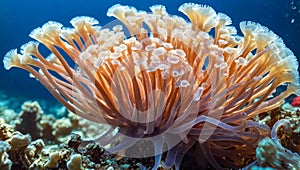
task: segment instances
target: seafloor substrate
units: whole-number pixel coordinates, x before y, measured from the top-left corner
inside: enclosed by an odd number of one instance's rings
[[[99,129],[104,131],[107,127],[104,125],[100,125],[80,119],[75,115],[62,108],[58,108],[56,117],[45,113],[41,108],[38,102],[28,101],[22,104],[20,113],[16,113],[15,109],[11,109],[8,102],[4,103],[0,108],[0,170],[6,170],[11,169],[15,170],[30,169],[67,169],[71,170],[92,169],[105,169],[109,170],[118,169],[151,169],[154,163],[154,158],[143,158],[137,159],[121,157],[117,155],[105,153],[105,148],[92,141],[88,143],[85,139],[96,137],[99,133]],[[300,159],[299,155],[300,147],[300,110],[295,109],[289,111],[278,108],[269,112],[262,114],[254,119],[272,127],[279,119],[287,119],[290,123],[292,129],[288,132],[282,127],[279,131],[280,143],[268,138],[261,141],[256,149],[256,162],[248,169],[281,169],[300,168]],[[213,169],[205,159],[201,158],[201,151],[196,149],[199,147],[195,144],[182,161],[181,169],[201,169],[208,168]]]

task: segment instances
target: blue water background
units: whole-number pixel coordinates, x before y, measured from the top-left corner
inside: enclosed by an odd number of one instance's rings
[[[42,99],[52,101],[56,100],[50,94],[39,82],[34,79],[30,78],[28,72],[20,69],[14,68],[9,71],[4,70],[2,62],[5,53],[14,48],[18,48],[25,43],[32,40],[28,35],[35,28],[41,26],[49,20],[57,21],[61,23],[65,26],[70,27],[69,21],[74,17],[79,16],[90,16],[99,19],[101,26],[115,19],[106,16],[107,9],[113,5],[118,3],[126,5],[134,6],[138,9],[142,10],[149,11],[149,6],[157,4],[161,4],[167,6],[167,11],[171,14],[178,15],[186,18],[182,13],[178,12],[178,7],[185,2],[191,2],[210,5],[218,12],[224,13],[231,17],[234,26],[238,28],[239,22],[246,20],[257,22],[267,27],[272,30],[278,35],[283,38],[287,46],[294,52],[296,56],[300,57],[300,17],[299,0],[267,0],[212,0],[190,1],[177,0],[171,1],[160,1],[156,0],[150,1],[141,1],[125,0],[121,1],[81,0],[0,0],[0,21],[1,25],[0,38],[0,90],[4,91],[11,96],[20,97],[33,100]]]

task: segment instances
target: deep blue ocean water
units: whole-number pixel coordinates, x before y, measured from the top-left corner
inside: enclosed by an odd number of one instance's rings
[[[20,69],[14,68],[9,71],[5,70],[2,63],[3,58],[6,52],[13,48],[18,48],[23,44],[31,40],[28,34],[35,28],[41,26],[49,20],[57,21],[66,26],[70,27],[69,21],[74,17],[79,16],[90,16],[99,19],[101,26],[115,19],[106,16],[107,9],[113,5],[119,3],[125,5],[135,6],[137,9],[149,11],[149,6],[156,4],[161,4],[166,6],[169,13],[174,15],[178,15],[184,17],[184,15],[177,10],[180,5],[186,2],[192,2],[202,4],[206,4],[214,8],[218,12],[224,13],[231,17],[234,26],[238,28],[239,22],[246,20],[257,22],[267,27],[272,30],[284,40],[286,44],[295,54],[299,61],[300,53],[300,1],[298,0],[216,0],[187,1],[181,0],[168,1],[164,0],[162,1],[156,0],[148,1],[118,0],[112,1],[90,0],[0,0],[0,21],[1,25],[0,38],[0,90],[4,91],[11,96],[20,97],[33,100],[40,99],[54,101],[54,99],[42,85],[37,81],[29,77],[27,72]]]

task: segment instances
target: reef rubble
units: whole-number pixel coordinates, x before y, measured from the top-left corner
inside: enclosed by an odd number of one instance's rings
[[[116,154],[108,154],[104,148],[92,140],[86,139],[96,138],[101,132],[101,128],[104,132],[108,128],[104,125],[100,125],[82,120],[72,113],[69,113],[62,117],[57,117],[44,113],[38,102],[26,101],[21,107],[21,112],[17,113],[11,108],[0,109],[0,170],[7,170],[36,169],[40,170],[53,169],[83,170],[88,169],[105,170],[124,169],[151,169],[154,163],[154,158],[127,158],[119,156]],[[261,141],[256,149],[256,158],[254,162],[244,168],[251,169],[300,169],[300,140],[300,109],[290,110],[286,110],[278,108],[254,118],[254,120],[266,124],[271,127],[279,120],[284,119],[290,121],[290,131],[285,131],[286,128],[280,127],[278,131],[278,140],[266,138]],[[210,167],[209,163],[203,159],[199,160],[195,155],[201,155],[200,151],[195,144],[184,159],[181,168],[186,169],[205,166]],[[164,169],[162,165],[159,169]]]

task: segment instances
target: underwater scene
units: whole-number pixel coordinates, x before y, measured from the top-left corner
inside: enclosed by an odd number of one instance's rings
[[[300,40],[300,0],[227,0],[161,1],[114,0],[110,1],[88,0],[0,0],[1,39],[0,44],[0,136],[0,170],[168,170],[242,169],[249,170],[275,170],[279,169],[300,170],[300,86],[299,82]]]

